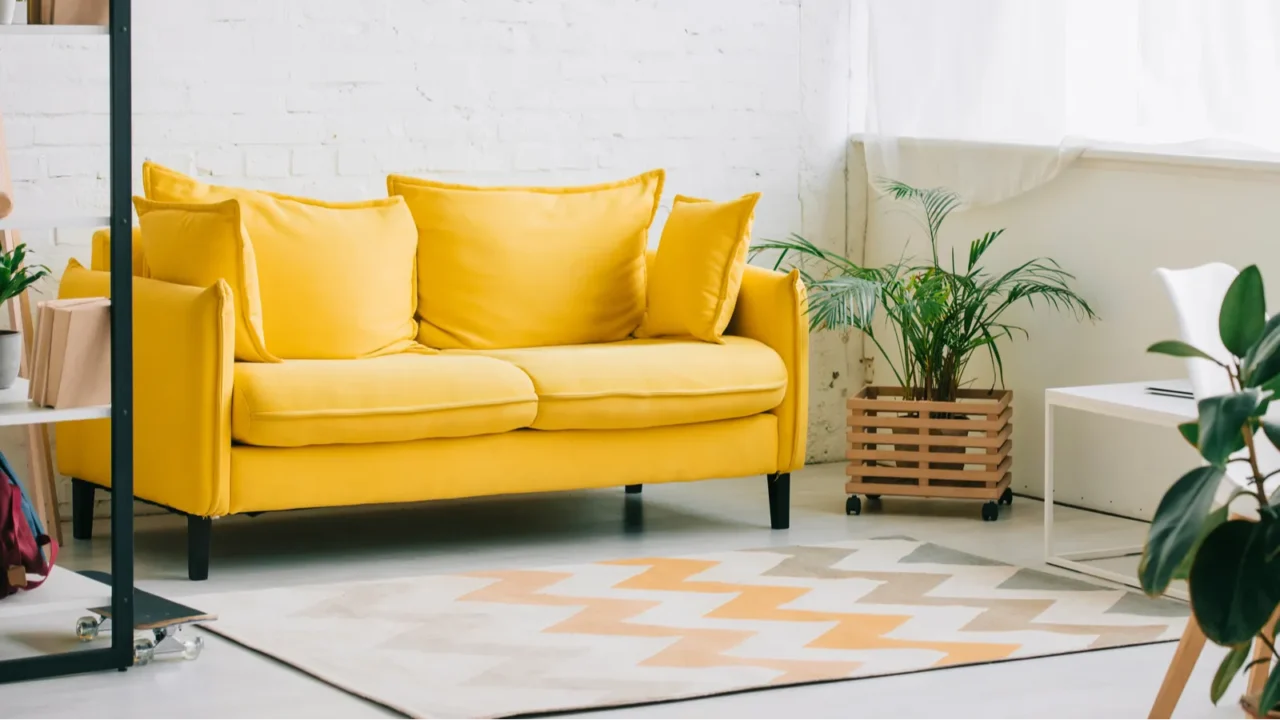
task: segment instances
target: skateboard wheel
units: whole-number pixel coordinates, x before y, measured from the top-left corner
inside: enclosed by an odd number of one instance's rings
[[[144,666],[150,663],[154,659],[155,651],[155,642],[150,638],[143,637],[134,639],[134,657],[135,665],[140,666]]]
[[[76,634],[78,639],[82,642],[87,642],[96,638],[99,633],[99,622],[97,618],[86,616],[78,619],[76,626]]]
[[[182,654],[183,659],[188,660],[196,660],[201,653],[204,645],[202,636],[194,638],[183,643],[184,647]]]

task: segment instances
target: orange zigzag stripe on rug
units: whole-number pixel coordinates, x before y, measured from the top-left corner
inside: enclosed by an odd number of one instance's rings
[[[715,566],[718,562],[671,558],[647,558],[613,561],[608,564],[650,567],[646,571],[618,584],[618,588],[703,593],[728,593],[737,595],[707,616],[724,619],[769,620],[796,622],[833,622],[836,626],[806,647],[849,650],[920,649],[946,653],[935,665],[946,665],[987,661],[1007,658],[1022,646],[1018,644],[913,641],[883,637],[913,618],[909,615],[823,612],[782,608],[808,593],[810,589],[789,586],[743,585],[718,582],[693,581],[688,579]]]
[[[679,640],[640,664],[653,666],[697,668],[727,666],[759,667],[779,672],[773,683],[796,683],[847,676],[857,669],[860,663],[837,661],[800,661],[732,656],[724,653],[758,634],[750,631],[667,627],[627,621],[633,617],[662,603],[657,601],[559,596],[542,592],[547,587],[569,578],[572,574],[542,571],[475,572],[470,576],[495,578],[498,582],[464,596],[460,600],[532,605],[582,607],[582,611],[544,632],[641,637],[671,637]]]

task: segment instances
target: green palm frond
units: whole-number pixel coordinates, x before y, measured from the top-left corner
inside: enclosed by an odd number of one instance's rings
[[[985,253],[999,236],[1003,234],[1004,229],[992,231],[973,241],[970,245],[968,263],[966,269],[966,273],[972,273]]]
[[[945,188],[932,188],[920,189],[895,180],[882,179],[879,184],[882,190],[898,200],[911,200],[919,203],[923,211],[925,228],[929,236],[934,267],[939,266],[938,238],[941,228],[948,216],[962,204],[960,196],[953,191]]]
[[[793,258],[791,265],[795,267],[804,267],[816,264],[836,274],[841,273],[877,282],[881,276],[881,271],[863,268],[852,261],[835,252],[822,249],[814,243],[799,235],[794,233],[784,239],[776,240],[765,239],[750,246],[749,254],[753,259],[763,253],[770,252],[779,252],[774,264],[774,270],[781,269],[789,258]]]
[[[865,331],[870,329],[875,314],[880,287],[877,283],[850,276],[840,276],[808,283],[808,310],[810,327],[814,330],[854,328]]]

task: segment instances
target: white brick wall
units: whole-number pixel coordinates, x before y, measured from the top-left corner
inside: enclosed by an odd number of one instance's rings
[[[135,160],[149,158],[205,179],[336,199],[382,196],[388,171],[473,182],[578,183],[620,178],[654,167],[668,168],[668,192],[722,198],[763,190],[755,228],[763,238],[799,230],[835,248],[845,244],[843,176],[847,130],[848,22],[843,0],[220,0],[134,0]],[[64,39],[0,36],[0,98],[19,206],[105,213],[107,198],[107,71],[105,38]],[[815,358],[815,428],[843,423],[836,389],[816,381],[846,369],[843,344],[825,340]],[[89,232],[61,230],[56,236],[26,238],[59,272],[71,255],[87,260]],[[810,442],[815,457],[838,456],[828,427]]]

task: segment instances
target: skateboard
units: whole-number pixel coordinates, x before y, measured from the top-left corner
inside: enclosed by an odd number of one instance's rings
[[[146,665],[160,655],[181,655],[182,659],[195,660],[203,649],[203,640],[199,637],[187,639],[180,633],[188,624],[215,620],[216,616],[140,590],[134,589],[134,632],[134,656],[136,665]],[[96,616],[84,616],[77,621],[76,632],[78,639],[83,642],[91,641],[103,632],[111,632],[111,609],[110,605],[88,609]],[[83,576],[109,585],[112,581],[110,573],[98,571],[80,571]]]

